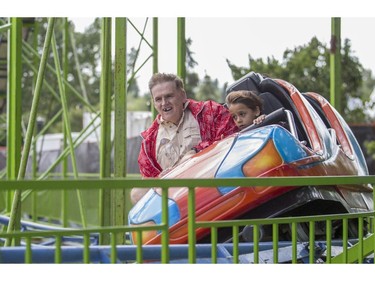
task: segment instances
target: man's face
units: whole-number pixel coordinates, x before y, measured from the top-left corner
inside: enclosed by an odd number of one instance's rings
[[[182,116],[183,111],[183,107],[186,100],[186,94],[183,90],[177,89],[175,83],[170,81],[171,82],[165,82],[155,85],[151,90],[152,95],[155,108],[165,121],[171,122],[177,125]]]

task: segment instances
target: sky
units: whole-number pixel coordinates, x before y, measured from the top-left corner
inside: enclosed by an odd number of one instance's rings
[[[354,53],[365,68],[371,69],[375,76],[375,36],[372,32],[375,26],[375,10],[370,4],[372,0],[358,0],[354,3],[350,0],[317,0],[311,1],[289,0],[269,0],[265,1],[239,0],[224,1],[220,0],[191,0],[187,1],[177,0],[141,0],[131,1],[109,0],[104,1],[96,0],[91,0],[89,6],[86,1],[64,0],[56,9],[52,9],[46,0],[19,1],[6,1],[6,6],[2,8],[0,14],[12,16],[67,16],[74,21],[77,31],[83,31],[86,26],[92,22],[94,17],[129,17],[141,30],[146,17],[159,17],[159,71],[176,73],[177,69],[177,17],[182,16],[186,18],[186,38],[192,38],[191,49],[198,64],[194,69],[202,79],[205,73],[219,80],[220,85],[234,82],[227,64],[227,59],[238,66],[248,66],[248,56],[251,55],[254,59],[272,57],[281,60],[283,53],[287,48],[291,49],[306,44],[315,36],[329,47],[331,32],[331,17],[341,17],[341,39],[350,38]],[[138,84],[142,91],[147,91],[147,83],[152,73],[152,65],[150,60],[138,75]],[[139,39],[134,30],[128,25],[128,51],[132,45],[137,47]],[[150,19],[146,31],[146,37],[151,40],[152,23]],[[150,53],[146,46],[142,46],[141,58],[147,57]]]

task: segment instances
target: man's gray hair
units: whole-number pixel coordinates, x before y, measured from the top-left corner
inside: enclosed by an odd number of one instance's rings
[[[161,83],[168,82],[174,82],[176,86],[177,89],[184,90],[184,84],[182,79],[176,75],[175,74],[163,73],[155,73],[151,78],[148,85],[151,93],[152,88],[157,85]]]

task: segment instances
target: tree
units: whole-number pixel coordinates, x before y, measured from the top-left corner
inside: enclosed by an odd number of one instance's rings
[[[206,74],[203,79],[198,88],[198,90],[196,95],[197,99],[202,100],[214,100],[218,101],[221,97],[220,92],[218,85],[218,80],[216,79],[213,81],[210,76]]]
[[[210,76],[206,72],[202,82],[200,79],[198,74],[193,71],[194,67],[199,63],[193,58],[194,52],[190,49],[193,42],[191,38],[186,39],[186,83],[185,88],[188,98],[196,99],[201,100],[215,100],[217,101],[222,100],[221,93],[218,83],[217,79],[212,80]]]
[[[191,38],[186,39],[186,69],[185,90],[188,98],[195,99],[196,97],[196,90],[198,86],[200,81],[199,76],[196,72],[193,71],[194,67],[199,64],[197,63],[193,57],[194,52],[191,50],[191,46],[193,42]]]
[[[80,131],[82,128],[82,116],[84,111],[87,111],[84,100],[85,100],[95,109],[99,109],[100,103],[101,50],[100,40],[101,28],[101,18],[96,18],[91,25],[89,25],[83,33],[75,32],[74,26],[70,26],[72,32],[74,37],[75,44],[68,38],[68,73],[67,77],[70,87],[65,87],[70,114],[71,127],[73,131]],[[38,114],[46,120],[50,120],[61,108],[56,74],[49,67],[45,73],[41,96],[38,107]],[[22,80],[24,97],[22,106],[25,113],[24,120],[27,120],[32,101],[33,87],[33,80],[36,76],[30,65],[25,64]],[[39,31],[28,38],[28,45],[33,44],[33,37],[37,35],[37,53],[41,53],[47,26],[46,18],[37,18],[36,21],[39,26]],[[54,29],[56,37],[57,47],[60,57],[60,62],[62,65],[63,35],[63,21],[57,20]],[[137,59],[137,52],[133,47],[128,54],[128,78],[130,78],[134,72],[134,66]],[[129,82],[128,87],[129,97],[139,97],[139,89],[136,77],[132,77]],[[47,132],[53,133],[62,130],[61,117]],[[55,67],[51,48],[48,63],[53,70]],[[81,69],[77,69],[73,51],[74,46]],[[25,52],[28,61],[32,61],[36,58],[32,53]],[[81,88],[81,84],[79,78],[80,73],[84,85],[84,89]],[[73,92],[72,88],[78,92],[78,96]],[[145,107],[141,106],[144,111]]]
[[[128,96],[135,97],[135,98],[139,97],[139,94],[140,90],[137,81],[135,76],[134,78],[135,67],[138,55],[138,51],[133,47],[132,46],[130,53],[128,54],[127,61],[127,75],[129,80],[128,91]]]
[[[70,113],[71,130],[78,131],[82,129],[82,114],[85,109],[83,101],[86,98],[88,103],[97,108],[99,104],[100,60],[100,22],[97,18],[86,30],[85,33],[77,33],[72,30],[75,40],[76,51],[81,69],[77,70],[74,58],[72,43],[69,37],[68,42],[67,59],[68,57],[68,70],[67,79],[71,87],[64,86]],[[53,57],[52,48],[50,48],[48,60],[48,65],[43,80],[43,85],[41,89],[41,95],[38,106],[38,115],[45,120],[50,120],[62,107],[59,93],[57,76],[55,72],[55,65]],[[23,67],[24,71],[22,79],[22,95],[23,93],[22,106],[24,114],[23,120],[27,120],[33,99],[34,83],[37,74],[30,63],[24,63]],[[33,47],[33,41],[36,36],[37,40],[36,53],[41,54],[47,27],[47,22],[45,18],[35,18],[35,24],[39,26],[39,30],[32,28],[33,33],[28,38],[26,44]],[[61,67],[63,67],[62,52],[63,54],[63,29],[64,27],[62,19],[55,22],[54,30]],[[32,62],[36,70],[40,59],[31,52],[25,51],[23,62]],[[47,132],[54,132],[59,131],[62,126],[60,117],[59,121],[52,125]],[[86,97],[83,93],[78,76],[78,72],[80,72],[85,88]],[[78,96],[73,92],[72,88],[78,92]]]
[[[319,93],[329,100],[330,96],[330,72],[329,65],[330,57],[329,48],[314,36],[308,44],[291,49],[287,49],[284,53],[281,62],[277,61],[274,57],[267,57],[266,62],[261,59],[253,59],[249,54],[249,67],[237,67],[228,60],[226,61],[232,72],[232,76],[236,80],[243,76],[251,71],[262,73],[272,77],[283,79],[290,82],[302,92],[311,91]],[[365,70],[351,49],[350,40],[346,39],[344,42],[341,54],[342,58],[342,104],[345,105],[343,117],[349,122],[369,120],[369,116],[365,114],[365,108],[373,105],[369,102],[369,98],[374,88],[375,80],[371,75],[371,71]],[[351,107],[347,101],[353,101],[354,99],[359,106]]]

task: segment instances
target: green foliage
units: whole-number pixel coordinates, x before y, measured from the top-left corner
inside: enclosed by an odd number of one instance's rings
[[[72,43],[70,38],[66,38],[67,42],[67,71],[68,69],[67,79],[71,87],[65,86],[65,92],[71,118],[71,127],[73,131],[77,130],[82,127],[82,112],[84,108],[83,100],[87,99],[88,104],[95,105],[99,103],[100,75],[100,31],[100,22],[97,18],[86,30],[84,34],[74,32],[77,56],[80,63],[80,70],[77,70],[75,63]],[[50,53],[47,63],[48,65],[43,80],[43,85],[41,89],[41,94],[38,105],[38,116],[48,121],[55,116],[62,107],[52,50],[50,47]],[[25,61],[29,61],[33,64],[24,63],[23,67],[24,71],[22,79],[22,109],[24,113],[23,120],[27,119],[33,101],[34,87],[37,75],[32,68],[38,69],[40,58],[36,56],[31,52],[24,52]],[[47,27],[47,23],[45,18],[36,18],[34,32],[28,37],[27,42],[30,46],[35,46],[39,54],[41,54]],[[54,29],[61,68],[64,68],[64,61],[62,57],[63,49],[63,43],[64,25],[62,20],[57,20]],[[52,125],[47,131],[47,133],[61,132],[61,117],[58,122]],[[82,88],[78,78],[78,71],[80,71],[83,80],[84,88]],[[71,88],[75,89],[79,95],[75,94]]]
[[[210,76],[206,74],[199,86],[197,91],[196,96],[198,100],[212,100],[219,101],[221,98],[220,91],[218,85],[218,81],[216,78],[213,82]]]
[[[187,38],[189,39],[186,39],[186,64],[188,69],[193,69],[198,63],[193,57],[194,53],[191,48],[193,41],[191,38]]]
[[[65,91],[69,109],[70,122],[72,131],[78,131],[82,129],[82,116],[84,111],[87,111],[84,101],[86,100],[92,107],[99,109],[100,105],[101,50],[100,33],[101,35],[101,18],[96,18],[91,25],[86,28],[84,33],[74,32],[74,27],[72,24],[70,28],[74,35],[75,45],[75,50],[80,68],[81,69],[77,69],[73,51],[73,43],[70,37],[68,38],[67,63],[68,72],[67,77],[70,87],[65,87]],[[55,66],[51,49],[50,50],[51,55],[48,60],[49,67],[45,74],[44,81],[38,106],[38,115],[45,120],[50,120],[62,108],[56,74],[50,69],[55,69]],[[28,116],[31,106],[36,75],[28,64],[24,64],[24,74],[22,79],[24,100],[22,99],[23,112]],[[139,90],[134,69],[138,53],[133,47],[128,55],[128,66],[127,70],[128,80],[128,97],[139,97]],[[60,55],[60,62],[63,66],[62,56],[64,40],[62,36],[64,29],[63,20],[57,20],[54,30],[56,35],[57,48]],[[47,26],[44,18],[36,19],[39,28],[36,32],[38,53],[41,53]],[[54,133],[62,131],[62,122],[60,117],[59,121],[52,125],[47,131],[47,133]],[[147,106],[143,99],[138,100],[134,99],[129,103],[133,108],[136,104],[141,110],[147,108]],[[28,60],[38,63],[37,58],[31,54],[26,54]],[[34,36],[29,36],[28,43],[32,46]],[[83,88],[79,80],[79,73],[83,81]],[[74,93],[72,89],[75,89],[78,93]]]
[[[196,90],[198,86],[200,81],[199,79],[199,75],[195,72],[193,72],[188,69],[187,69],[186,73],[187,71],[185,82],[185,90],[187,94],[187,97],[191,99],[196,99]]]
[[[189,39],[186,39],[186,69],[185,86],[185,90],[188,98],[193,99],[197,99],[196,94],[197,88],[200,82],[199,75],[195,72],[194,71],[194,67],[199,64],[197,63],[193,57],[194,53],[191,46],[193,42],[191,38],[187,38]]]
[[[101,65],[100,56],[101,58],[100,50],[101,52],[100,38],[101,22],[99,18],[96,18],[92,24],[88,26],[84,33],[80,33],[74,32],[76,43],[76,51],[78,55],[78,60],[80,63],[82,78],[83,78],[87,94],[90,104],[95,104],[99,103],[100,95],[100,80],[101,70],[100,63]],[[77,70],[73,63],[73,59],[72,58],[69,67],[71,73],[69,81],[75,89],[80,89]],[[71,57],[73,53],[69,53],[69,57]]]
[[[222,100],[218,83],[218,79],[212,80],[210,76],[206,73],[202,82],[200,79],[198,74],[194,71],[194,67],[199,63],[193,58],[194,53],[191,46],[193,42],[191,38],[186,39],[186,80],[185,78],[186,83],[185,88],[188,98],[199,100],[215,100],[217,101]]]
[[[137,97],[129,96],[127,100],[127,111],[150,111],[151,109],[151,98],[149,94],[147,95]]]
[[[82,130],[83,120],[83,111],[82,107],[77,107],[75,108],[71,108],[69,112],[70,125],[72,132],[78,132]],[[59,133],[63,132],[63,122],[61,119],[48,131],[51,133]]]
[[[282,79],[291,83],[295,86],[302,92],[316,92],[322,95],[328,100],[330,99],[330,70],[329,66],[330,58],[330,49],[314,36],[308,44],[291,49],[288,49],[284,52],[281,63],[273,57],[267,57],[265,62],[261,59],[254,59],[249,54],[249,67],[238,67],[227,60],[228,65],[231,69],[233,78],[236,80],[248,73],[252,71],[264,74],[268,76]],[[371,118],[365,114],[366,109],[370,109],[374,105],[369,102],[369,98],[374,88],[375,80],[371,75],[371,71],[365,70],[351,49],[350,40],[346,39],[343,45],[341,54],[342,72],[342,104],[345,105],[343,116],[347,122],[362,121],[366,121]],[[355,99],[357,107],[349,107]]]
[[[368,153],[373,156],[372,157],[374,160],[375,158],[375,141],[365,141],[364,144]]]
[[[128,96],[136,97],[140,96],[139,95],[140,90],[135,76],[135,69],[138,56],[138,51],[134,48],[132,46],[130,53],[128,54],[127,61],[127,68],[128,86],[127,90],[128,92]]]

